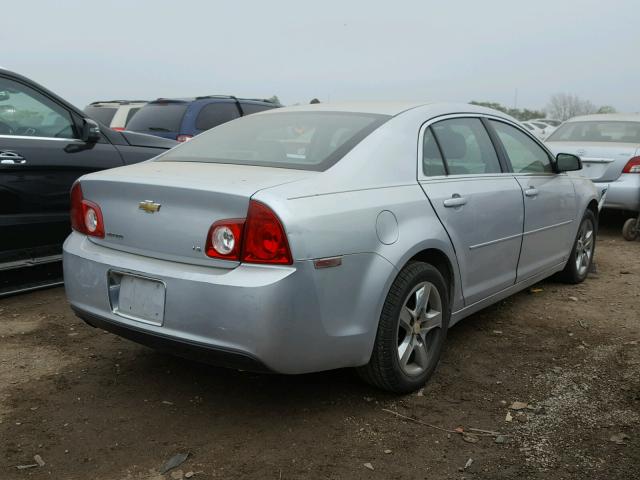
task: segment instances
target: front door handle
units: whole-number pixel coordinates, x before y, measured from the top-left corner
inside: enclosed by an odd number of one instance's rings
[[[26,160],[19,154],[15,152],[9,151],[0,151],[0,164],[9,164],[7,165],[16,164],[26,164]]]
[[[449,199],[444,200],[444,206],[448,208],[464,206],[467,202],[466,198],[462,197],[458,194],[453,194],[451,198]]]
[[[538,195],[539,191],[534,187],[528,187],[524,192],[526,196],[531,197],[535,197]]]

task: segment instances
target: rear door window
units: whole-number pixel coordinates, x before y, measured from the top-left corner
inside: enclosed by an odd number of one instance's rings
[[[423,142],[423,173],[427,176],[434,176],[445,175],[446,171],[443,159],[431,129],[427,128],[424,133]]]
[[[437,122],[431,126],[441,148],[450,175],[475,174],[501,173],[501,167],[495,150],[486,129],[478,118],[456,118]]]
[[[236,103],[224,102],[216,102],[204,106],[199,113],[196,120],[196,129],[201,130],[207,130],[232,120],[240,116]]]
[[[171,132],[178,132],[181,126],[183,117],[187,108],[188,103],[176,103],[169,102],[165,103],[150,103],[141,108],[131,119],[127,126],[129,130],[140,131]]]

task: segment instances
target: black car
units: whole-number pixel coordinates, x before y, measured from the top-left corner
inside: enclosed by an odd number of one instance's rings
[[[130,132],[117,132],[97,123],[80,110],[40,85],[18,74],[0,69],[0,295],[33,287],[41,284],[59,281],[59,263],[62,243],[70,231],[69,210],[69,192],[74,181],[83,174],[147,160],[174,146],[177,142],[159,137]]]

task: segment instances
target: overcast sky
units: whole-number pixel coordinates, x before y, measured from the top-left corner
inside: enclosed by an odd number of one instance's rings
[[[103,2],[31,0],[11,3],[0,28],[0,65],[36,80],[80,107],[93,100],[170,97],[212,94],[265,97],[277,94],[284,103],[307,102],[315,96],[323,101],[364,100],[488,100],[512,106],[516,100],[519,107],[544,108],[553,92],[574,93],[598,105],[609,104],[621,111],[640,111],[640,2],[636,0],[532,0],[528,1],[506,0],[372,1],[218,1],[112,0]]]

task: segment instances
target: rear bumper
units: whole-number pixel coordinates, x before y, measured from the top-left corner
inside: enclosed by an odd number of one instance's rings
[[[122,337],[157,350],[201,362],[224,367],[257,372],[266,372],[270,371],[262,362],[246,353],[212,346],[210,345],[150,332],[142,328],[138,328],[92,314],[72,306],[75,314],[90,326],[108,331]]]
[[[609,186],[604,206],[605,208],[635,211],[640,211],[640,174],[626,174],[622,173],[618,179],[612,182],[606,182],[602,184],[594,182],[597,187],[608,184]]]
[[[369,361],[388,282],[394,277],[392,264],[376,254],[356,254],[343,257],[343,264],[339,267],[316,270],[312,261],[300,261],[291,266],[241,265],[233,269],[227,269],[184,264],[135,255],[94,244],[84,236],[73,232],[65,243],[63,263],[66,293],[73,309],[87,322],[143,344],[181,355],[199,358],[206,361],[248,370],[265,370],[292,374],[363,365]],[[162,281],[166,286],[164,320],[160,326],[144,323],[115,314],[108,293],[108,275],[112,270],[144,276]]]

